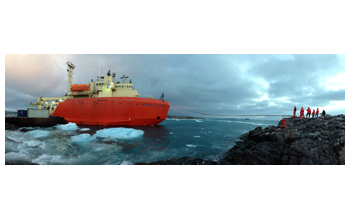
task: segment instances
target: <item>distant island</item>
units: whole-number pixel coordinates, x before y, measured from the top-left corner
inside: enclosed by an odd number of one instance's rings
[[[168,114],[167,119],[207,119],[205,118],[197,117],[183,116],[175,116],[169,115]]]

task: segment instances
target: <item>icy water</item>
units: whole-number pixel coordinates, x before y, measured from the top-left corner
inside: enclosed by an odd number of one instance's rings
[[[25,132],[5,130],[5,161],[9,162],[16,160],[37,163],[43,165],[85,164],[98,165],[107,165],[111,164],[120,165],[131,165],[137,163],[147,163],[174,158],[188,157],[204,159],[214,161],[219,160],[225,152],[234,146],[235,142],[239,140],[239,136],[259,126],[266,127],[270,125],[277,125],[279,120],[251,120],[229,119],[222,120],[216,119],[194,120],[171,120],[167,119],[157,126],[139,127],[108,127],[78,126],[73,123],[46,128],[26,128],[30,131]]]

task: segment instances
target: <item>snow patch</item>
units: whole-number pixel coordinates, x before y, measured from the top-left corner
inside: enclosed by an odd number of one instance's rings
[[[71,131],[75,131],[79,129],[79,127],[74,123],[69,122],[68,124],[62,125],[57,125],[57,127],[61,130]]]

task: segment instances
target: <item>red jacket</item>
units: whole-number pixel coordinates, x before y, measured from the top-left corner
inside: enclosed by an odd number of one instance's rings
[[[315,110],[313,110],[312,114],[314,117],[315,113]]]
[[[308,106],[307,112],[310,114],[311,114],[311,110]]]
[[[316,114],[319,114],[319,109],[317,109]]]
[[[304,112],[304,109],[302,107],[300,111],[303,115]]]

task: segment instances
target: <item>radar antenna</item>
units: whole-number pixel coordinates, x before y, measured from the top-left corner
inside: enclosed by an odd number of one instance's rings
[[[119,78],[122,79],[123,79],[123,83],[125,83],[125,79],[130,77],[123,75],[123,76]]]

